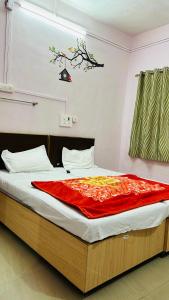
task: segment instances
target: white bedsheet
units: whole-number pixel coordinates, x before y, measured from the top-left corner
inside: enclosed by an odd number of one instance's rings
[[[166,206],[167,212],[167,217],[169,217],[169,200],[164,201],[162,203]]]
[[[42,181],[55,180],[78,177],[102,175],[114,175],[121,174],[115,172],[96,167],[89,169],[72,170],[71,174],[67,174],[63,168],[56,168],[52,171],[29,173],[19,173],[11,174],[6,171],[0,171],[0,190],[4,191],[20,202],[23,203],[47,219],[77,236],[90,243],[96,241],[101,240],[109,236],[116,235],[129,231],[155,227],[159,225],[168,215],[169,210],[167,211],[166,206],[168,206],[161,203],[154,204],[135,209],[115,215],[97,219],[88,219],[79,212],[45,193],[36,189],[31,186],[31,181],[38,180]]]

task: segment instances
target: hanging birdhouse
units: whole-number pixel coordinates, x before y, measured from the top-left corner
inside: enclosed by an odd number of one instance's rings
[[[67,82],[71,82],[72,80],[71,76],[67,70],[66,69],[65,67],[59,74],[60,76],[59,80],[66,81]]]

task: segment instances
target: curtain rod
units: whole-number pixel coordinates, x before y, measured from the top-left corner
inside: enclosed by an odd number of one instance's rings
[[[0,101],[3,100],[5,100],[15,102],[24,103],[29,104],[33,106],[39,105],[38,104],[38,102],[34,102],[26,101],[18,99],[14,99],[8,98],[0,97]]]
[[[153,71],[154,70],[148,70],[141,73],[143,74],[144,76],[146,72],[151,73],[149,74],[154,74],[154,72],[156,70],[160,70],[158,71],[163,72],[164,71],[164,67],[163,69],[156,69]],[[141,74],[136,74],[135,77],[139,77],[140,75]],[[169,69],[168,67],[165,67],[166,70],[166,68]]]

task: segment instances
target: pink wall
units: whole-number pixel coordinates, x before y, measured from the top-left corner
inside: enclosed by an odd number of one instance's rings
[[[5,29],[5,10],[2,2],[0,2],[0,82],[4,81],[3,80],[4,64],[4,53],[5,41],[5,37],[4,33]]]
[[[131,128],[133,116],[136,94],[138,78],[134,76],[142,70],[158,68],[169,66],[169,25],[162,27],[155,30],[144,33],[137,36],[133,39],[133,43],[132,45],[133,51],[130,55],[130,61],[129,65],[127,85],[125,101],[123,116],[123,127],[121,139],[120,163],[119,168],[125,172],[128,172],[138,174],[138,175],[163,181],[168,182],[169,180],[168,173],[169,175],[169,164],[156,162],[146,161],[138,159],[131,159],[128,155]]]
[[[61,31],[15,5],[11,20],[12,24],[11,29],[12,37],[9,49],[9,57],[7,77],[8,83],[12,83],[19,92],[15,93],[12,97],[30,101],[35,100],[39,102],[38,106],[34,107],[2,101],[0,101],[0,131],[17,132],[44,133],[73,136],[96,137],[96,163],[105,167],[112,169],[117,169],[120,149],[120,137],[122,121],[122,112],[125,93],[128,64],[129,55],[128,52],[93,38],[87,36],[87,45],[91,52],[95,53],[98,61],[106,65],[103,69],[92,70],[86,73],[81,70],[74,70],[69,67],[68,68],[73,78],[73,83],[65,83],[58,80],[58,73],[62,70],[57,67],[49,63],[49,45],[54,45],[61,49],[66,49],[76,43],[76,38],[69,34]],[[128,48],[131,40],[128,36],[94,21],[81,13],[65,7],[59,6],[60,14],[72,19],[84,26],[91,32],[95,34],[99,34],[103,37]],[[4,61],[5,31],[5,12],[1,0],[0,13],[0,81],[3,81]],[[59,127],[59,117],[65,110],[69,113],[74,114],[78,116],[79,122],[69,129]],[[27,91],[34,94],[30,95],[22,94],[21,91]],[[2,92],[0,97],[5,96]],[[42,96],[35,96],[40,93]]]
[[[87,37],[87,44],[91,51],[96,54],[99,61],[105,63],[105,69],[90,71],[86,73],[80,70],[75,71],[69,68],[74,80],[71,84],[66,84],[58,80],[59,67],[48,64],[49,57],[48,46],[55,44],[59,48],[64,49],[75,43],[76,38],[63,32],[15,6],[12,18],[12,38],[10,48],[7,78],[9,83],[12,83],[19,92],[12,96],[24,100],[35,100],[39,102],[38,106],[34,108],[30,106],[11,103],[0,101],[0,131],[43,133],[48,133],[62,135],[96,137],[96,163],[111,169],[119,169],[125,172],[131,172],[145,177],[168,181],[168,164],[146,161],[138,159],[134,160],[128,156],[129,143],[137,86],[137,79],[134,75],[142,70],[152,69],[169,65],[169,25],[138,35],[132,39],[132,53],[114,46],[105,43],[91,37]],[[84,26],[90,32],[100,36],[128,49],[131,48],[131,38],[123,33],[99,23],[63,4],[59,6],[59,14]],[[5,28],[6,16],[2,0],[0,6],[0,81],[2,82],[4,78]],[[66,111],[77,115],[79,119],[78,123],[69,129],[59,127],[59,114]],[[20,91],[27,91],[33,93],[33,96],[20,93]],[[55,0],[46,3],[52,6],[47,9],[52,10]],[[45,4],[40,0],[32,0],[36,2]],[[0,97],[5,95],[1,92]],[[40,92],[41,96],[37,96]]]

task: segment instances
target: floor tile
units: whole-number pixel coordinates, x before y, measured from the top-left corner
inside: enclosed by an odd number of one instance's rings
[[[158,288],[157,288],[146,296],[144,299],[145,300],[169,300],[169,282],[165,283],[164,285],[162,285]]]

